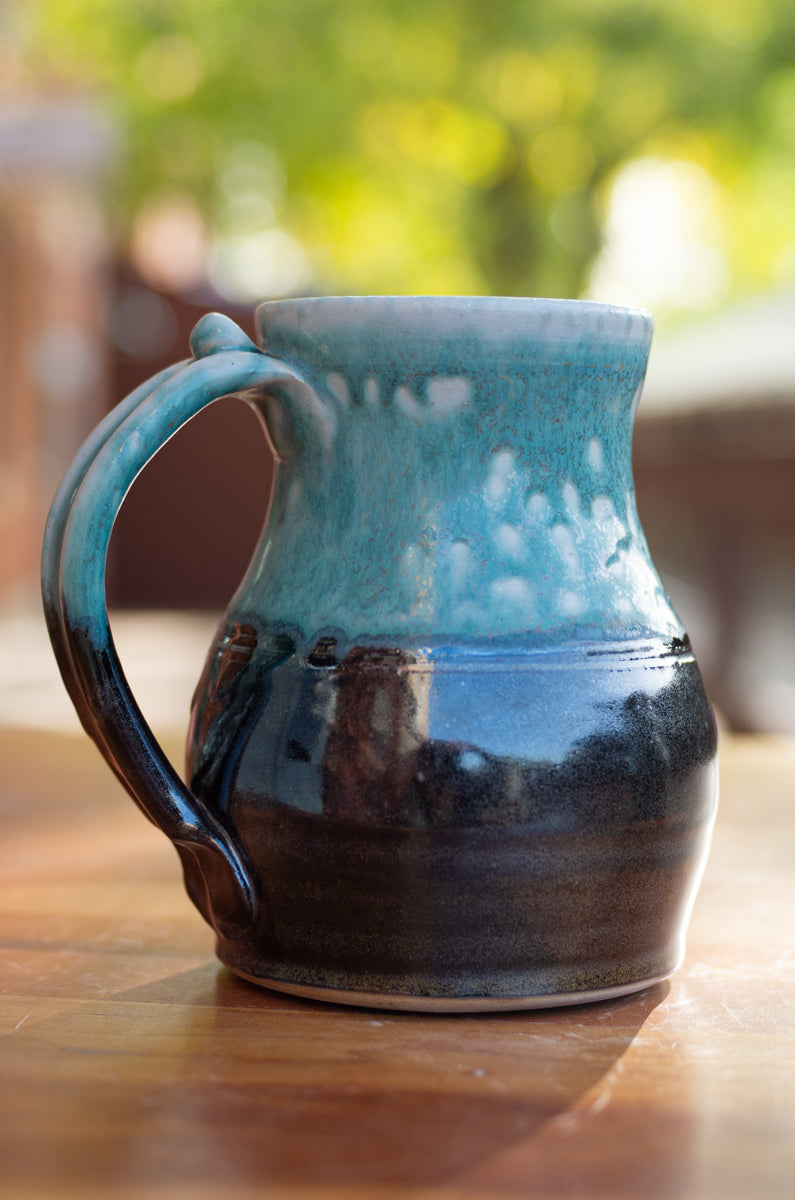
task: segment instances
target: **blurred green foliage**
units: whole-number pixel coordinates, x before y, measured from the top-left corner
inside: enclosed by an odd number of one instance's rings
[[[714,184],[714,216],[735,291],[765,286],[795,277],[795,6],[791,0],[44,0],[17,5],[11,26],[31,68],[53,86],[99,88],[126,130],[126,147],[113,198],[122,239],[141,206],[164,193],[192,197],[215,235],[232,237],[272,226],[289,233],[307,253],[314,290],[581,295],[600,247],[610,184],[623,164],[644,155],[698,165]]]

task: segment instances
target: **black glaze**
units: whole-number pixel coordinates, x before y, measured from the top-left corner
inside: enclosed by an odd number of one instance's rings
[[[249,619],[232,621],[219,653],[211,657],[197,693],[189,752],[192,791],[219,818],[256,871],[261,901],[257,926],[244,938],[218,941],[221,960],[248,975],[307,986],[440,997],[545,995],[623,985],[671,972],[681,956],[684,920],[705,856],[714,811],[715,725],[689,645],[645,642],[538,650],[517,645],[434,647],[348,645],[330,634],[304,647],[288,630],[262,630]]]

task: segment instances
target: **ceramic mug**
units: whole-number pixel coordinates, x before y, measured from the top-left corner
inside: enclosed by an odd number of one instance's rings
[[[145,383],[104,420],[80,452],[53,503],[43,552],[45,612],[60,669],[83,724],[133,798],[178,848],[190,897],[215,930],[221,962],[248,979],[292,993],[347,1003],[445,1011],[542,1007],[622,995],[666,977],[682,958],[687,919],[706,855],[716,802],[715,723],[687,637],[661,586],[637,519],[630,464],[631,431],[650,344],[651,320],[645,312],[584,302],[527,299],[344,297],[267,302],[257,310],[258,348],[226,318],[209,314],[193,330],[193,357]],[[171,768],[134,702],[112,643],[104,596],[105,557],[115,515],[135,477],[168,437],[215,398],[237,393],[261,415],[278,463],[269,516],[253,560],[218,629],[192,706],[185,785]]]

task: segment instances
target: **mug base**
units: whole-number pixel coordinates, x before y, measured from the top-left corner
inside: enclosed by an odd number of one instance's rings
[[[673,971],[640,980],[596,989],[541,995],[519,996],[463,996],[459,997],[418,995],[345,990],[320,986],[299,984],[272,978],[256,976],[234,967],[228,967],[233,973],[249,982],[286,994],[327,1003],[392,1010],[448,1014],[459,1013],[502,1012],[553,1008],[605,1001],[645,990],[667,979]]]

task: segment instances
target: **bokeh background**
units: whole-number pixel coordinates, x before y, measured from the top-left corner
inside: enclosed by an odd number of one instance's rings
[[[301,293],[466,293],[582,297],[647,306],[656,315],[657,335],[634,442],[638,507],[655,560],[687,626],[722,720],[731,729],[795,733],[795,8],[790,0],[264,0],[3,0],[0,17],[0,723],[62,725],[72,721],[44,639],[37,597],[38,555],[45,514],[58,480],[80,442],[103,412],[156,369],[186,355],[189,328],[209,307],[227,312],[249,329],[255,301]],[[108,575],[115,630],[128,673],[155,725],[183,718],[212,628],[248,559],[267,504],[271,465],[255,418],[243,405],[225,399],[176,437],[137,481],[116,525]]]

